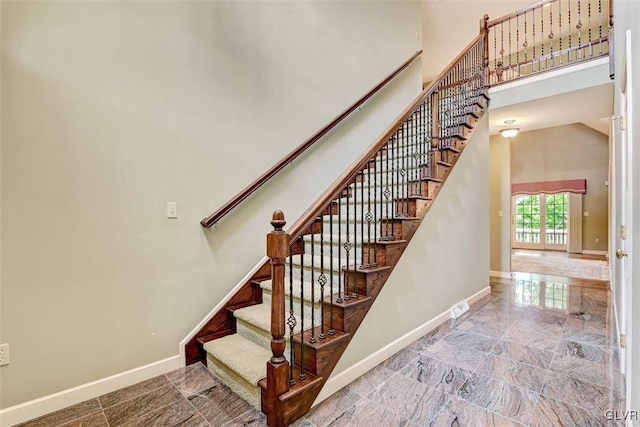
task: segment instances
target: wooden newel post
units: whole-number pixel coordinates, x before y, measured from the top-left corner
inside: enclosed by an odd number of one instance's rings
[[[483,35],[483,61],[484,83],[485,85],[489,85],[489,28],[488,24],[489,18],[488,14],[484,14],[480,21],[480,34]]]
[[[267,255],[271,261],[272,291],[271,314],[271,343],[272,357],[267,363],[267,384],[266,397],[263,401],[263,411],[267,416],[267,424],[271,427],[277,427],[284,426],[284,414],[283,409],[278,397],[289,390],[289,380],[290,366],[284,355],[286,345],[285,334],[285,295],[284,291],[285,271],[285,261],[289,253],[289,235],[282,229],[286,223],[283,212],[276,210],[273,214],[271,224],[275,228],[267,236]]]
[[[432,136],[431,143],[431,147],[432,151],[437,152],[439,145],[440,141],[439,104],[439,93],[436,89],[431,96],[432,127],[431,132]]]

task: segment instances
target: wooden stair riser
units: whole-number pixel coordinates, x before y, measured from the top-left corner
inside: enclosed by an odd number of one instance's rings
[[[353,333],[359,324],[361,319],[360,318],[368,309],[372,298],[359,295],[356,297],[352,297],[352,286],[349,286],[348,299],[345,294],[343,301],[338,303],[334,298],[333,305],[327,297],[322,307],[326,323],[331,325],[331,319],[333,319],[334,328],[341,331],[349,333]]]
[[[437,161],[431,166],[427,165],[423,166],[420,177],[424,179],[425,178],[435,178],[440,180],[444,180],[448,174],[452,166]]]
[[[408,240],[409,236],[413,234],[417,228],[419,224],[419,219],[411,219],[395,218],[393,219],[387,219],[383,220],[382,225],[385,229],[385,233],[390,236],[393,236],[395,240]]]
[[[342,352],[349,341],[349,334],[334,329],[332,336],[331,331],[327,325],[322,331],[320,327],[314,329],[316,343],[310,343],[311,335],[310,330],[305,331],[304,336],[304,342],[302,345],[305,351],[302,351],[299,333],[294,336],[294,356],[295,364],[301,366],[301,357],[303,354],[304,366],[305,372],[310,372],[317,376],[322,375],[322,372],[331,361],[332,355],[337,351]]]
[[[373,243],[369,242],[365,243],[364,250],[364,256],[365,260],[371,260],[378,266],[390,266],[397,260],[407,242],[406,240],[395,240],[391,241],[385,241]]]
[[[470,138],[471,133],[471,129],[461,125],[455,125],[449,127],[443,128],[441,136],[446,138],[447,137],[456,137],[463,140]]]
[[[433,200],[426,200],[409,197],[402,201],[402,203],[397,203],[395,215],[401,217],[401,216],[412,217],[416,217],[421,216],[427,211],[431,204]]]
[[[427,197],[428,198],[434,198],[437,192],[441,186],[443,182],[430,178],[423,178],[425,179],[418,180],[411,183],[410,192],[411,195]]]

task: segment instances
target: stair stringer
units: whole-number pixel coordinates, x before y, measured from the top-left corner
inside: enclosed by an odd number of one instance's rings
[[[451,214],[464,204],[461,200],[466,193],[487,186],[481,197],[488,196],[488,120],[486,115],[477,126],[465,149],[466,154],[459,158],[460,165],[451,171],[447,179],[448,184],[443,187],[430,208],[429,213],[415,228],[415,232],[377,298],[328,379],[313,406],[318,404],[411,343],[417,336],[411,332],[422,331],[422,335],[429,330],[421,328],[435,318],[448,311],[451,306],[485,289],[488,284],[489,258],[483,259],[483,253],[488,253],[488,236],[470,235],[467,239],[475,239],[477,244],[463,240],[459,237],[472,229],[464,224],[448,248],[444,240],[451,240],[451,227],[459,224],[458,220],[474,213],[468,212],[456,216]],[[477,169],[476,162],[485,162],[487,169],[486,183],[479,183],[477,176],[467,176],[468,169]],[[488,202],[486,208],[477,214],[477,221],[488,223]],[[448,268],[443,260],[447,257],[453,257],[456,269]],[[409,319],[406,313],[414,310],[420,310],[421,314]],[[474,267],[468,268],[475,257],[481,258]],[[416,267],[415,259],[425,259],[421,266]]]
[[[291,423],[308,412],[340,360],[342,355],[348,347],[356,332],[369,311],[400,260],[410,241],[417,231],[437,197],[448,177],[447,176],[435,193],[433,199],[425,203],[418,210],[416,219],[408,221],[409,226],[403,226],[402,237],[406,242],[398,244],[398,248],[392,256],[388,258],[387,268],[379,273],[370,289],[369,295],[371,298],[358,312],[349,326],[343,330],[348,335],[335,346],[320,372],[317,373],[319,382],[305,389],[305,387],[293,388],[289,393],[282,395],[280,399],[284,407],[283,411],[285,415],[285,425]],[[460,155],[456,156],[452,161],[452,171],[467,146],[474,141],[475,130],[473,130],[469,138],[461,147]],[[266,378],[258,383],[262,389],[262,396],[263,406],[266,396]],[[361,270],[364,274],[367,270]],[[483,126],[487,126],[485,121]]]

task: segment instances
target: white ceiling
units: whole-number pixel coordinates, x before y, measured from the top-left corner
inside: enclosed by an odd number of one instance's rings
[[[515,119],[514,126],[520,128],[521,132],[581,122],[592,123],[594,128],[603,133],[607,133],[594,126],[602,126],[599,120],[604,118],[604,128],[608,130],[608,119],[611,115],[613,110],[613,82],[580,90],[569,92],[489,110],[489,128],[490,134],[497,134],[501,128],[505,128],[504,120]]]

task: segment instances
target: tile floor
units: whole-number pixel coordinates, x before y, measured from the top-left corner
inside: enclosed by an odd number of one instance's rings
[[[624,380],[619,372],[611,305],[606,282],[582,281],[523,274],[511,279],[491,279],[492,294],[479,301],[459,320],[446,322],[370,371],[316,407],[295,425],[299,427],[344,426],[388,427],[393,426],[585,426],[624,425],[605,418],[606,411],[624,411]],[[197,364],[154,378],[29,422],[22,426],[199,426],[265,426],[265,417],[212,377],[203,365]]]

